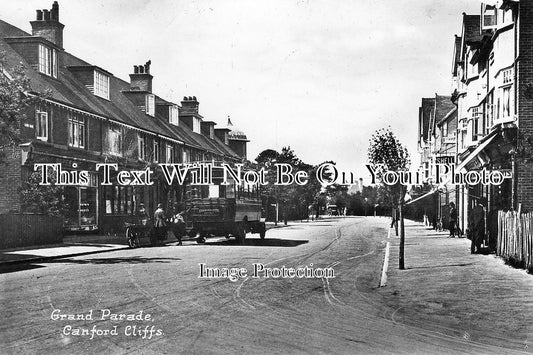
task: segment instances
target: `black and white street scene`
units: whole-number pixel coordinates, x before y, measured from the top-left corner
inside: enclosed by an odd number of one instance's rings
[[[0,354],[533,354],[533,1],[524,0],[362,0],[358,1],[292,0],[107,0],[0,0],[0,319]]]

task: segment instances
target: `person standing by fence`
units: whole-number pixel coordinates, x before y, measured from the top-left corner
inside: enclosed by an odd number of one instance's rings
[[[477,253],[481,253],[481,247],[485,234],[485,218],[484,201],[480,200],[477,200],[476,205],[472,211],[472,224],[471,229],[472,233],[471,238],[471,254]]]

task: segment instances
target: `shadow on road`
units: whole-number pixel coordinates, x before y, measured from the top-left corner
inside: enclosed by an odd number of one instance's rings
[[[206,245],[213,246],[241,245],[246,246],[272,247],[295,247],[310,242],[307,240],[298,240],[276,239],[268,238],[263,240],[259,239],[245,239],[244,244],[239,244],[236,240],[232,239],[226,240],[220,240],[206,243]]]
[[[68,258],[48,260],[41,262],[44,263],[59,263],[82,264],[134,264],[157,263],[169,263],[173,261],[178,261],[183,259],[177,258],[148,258],[139,256],[137,257],[108,258],[77,259]]]
[[[437,268],[454,267],[469,266],[474,264],[472,263],[457,263],[459,264],[455,264],[437,265],[426,266],[412,267],[408,267],[404,268],[407,270],[412,269],[433,269]]]
[[[13,264],[11,265],[4,265],[0,266],[0,274],[2,274],[16,272],[34,269],[41,268],[45,267],[41,265],[27,264]]]

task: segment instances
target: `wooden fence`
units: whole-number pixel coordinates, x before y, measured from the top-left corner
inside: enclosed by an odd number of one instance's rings
[[[25,246],[50,244],[62,242],[63,234],[63,219],[60,217],[37,214],[0,214],[0,249],[11,248]]]
[[[533,270],[533,213],[526,213],[520,214],[517,212],[508,212],[498,211],[498,236],[496,253],[508,261],[512,265],[530,270]]]

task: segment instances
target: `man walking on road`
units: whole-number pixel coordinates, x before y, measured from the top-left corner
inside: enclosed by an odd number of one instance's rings
[[[456,210],[454,202],[450,202],[449,207],[450,205],[449,216],[449,238],[454,238],[455,236],[455,227],[457,223],[457,210]]]

